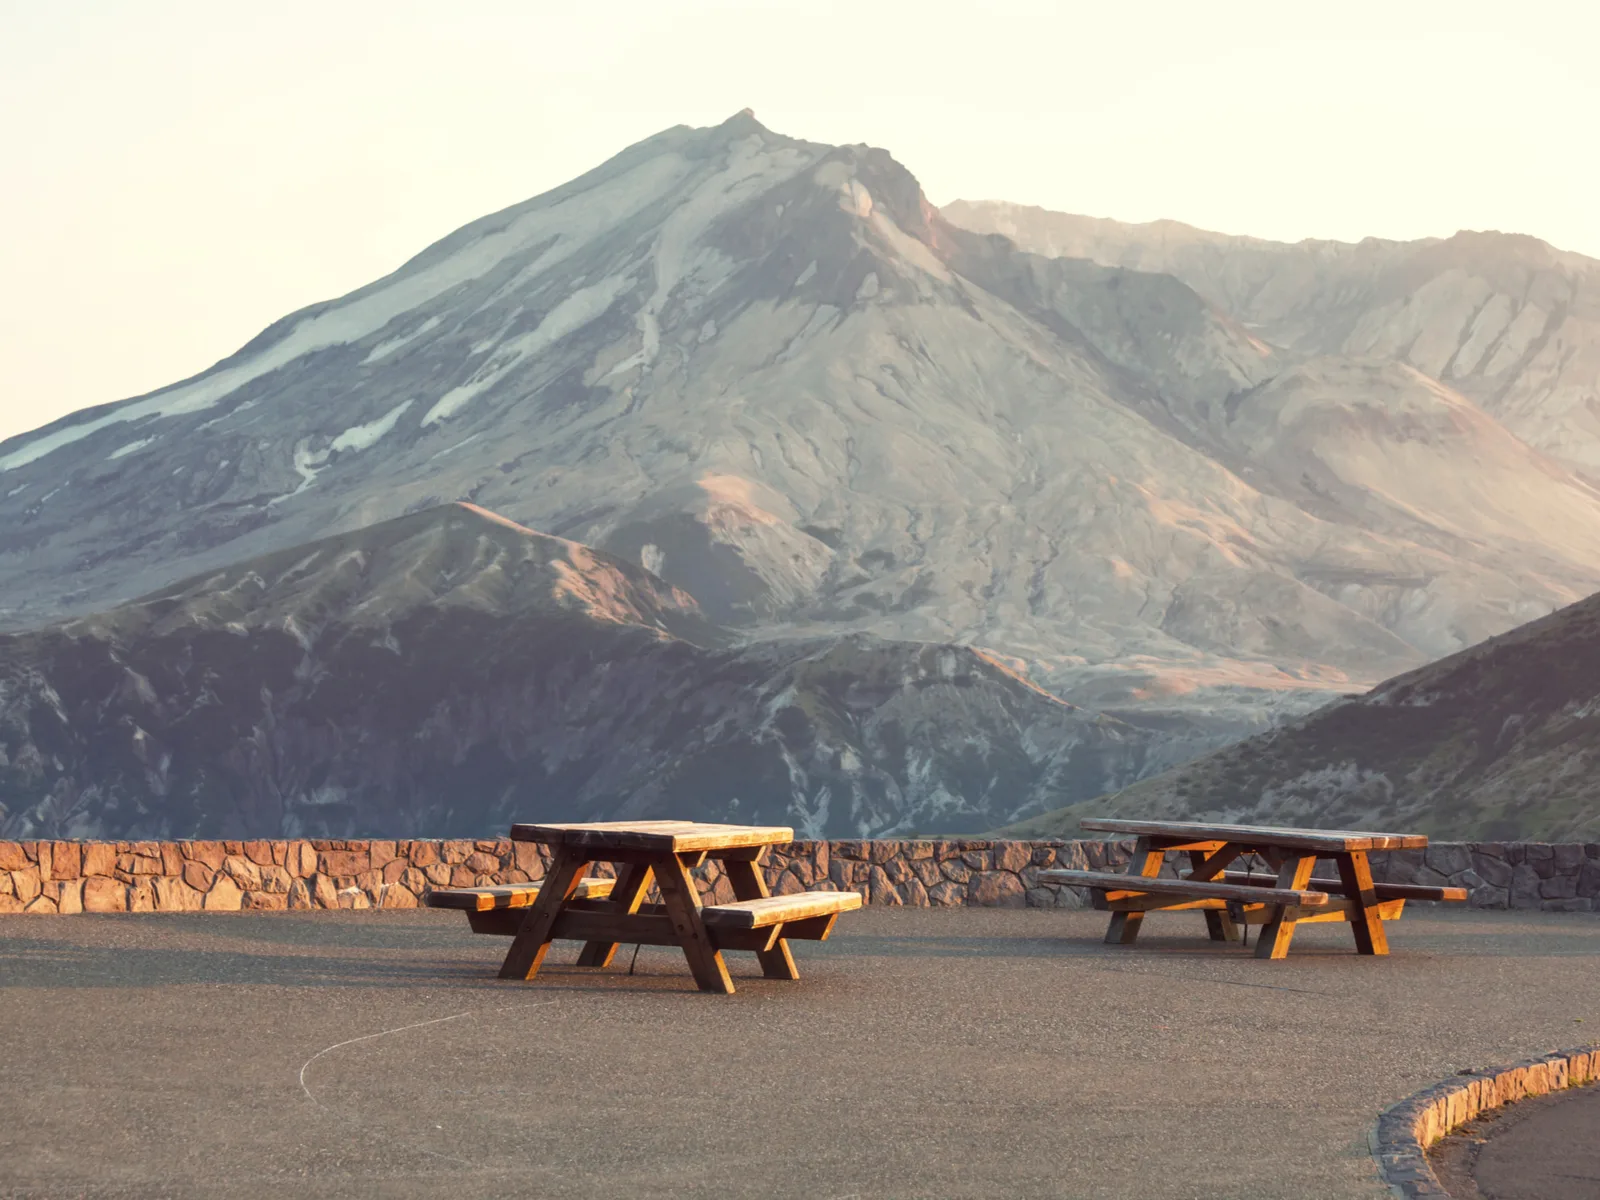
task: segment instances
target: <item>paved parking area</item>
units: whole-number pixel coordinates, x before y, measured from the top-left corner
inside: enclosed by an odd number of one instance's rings
[[[699,995],[676,951],[645,948],[630,979],[625,964],[602,975],[569,967],[577,947],[559,944],[535,984],[503,983],[493,975],[505,942],[471,936],[457,913],[411,912],[0,918],[0,1196],[216,1196],[290,1189],[298,1197],[650,1196],[1304,1198],[1380,1197],[1366,1135],[1381,1107],[1460,1068],[1502,1063],[1591,1039],[1600,1024],[1600,918],[1584,915],[1416,911],[1392,929],[1390,959],[1356,958],[1342,927],[1303,927],[1290,960],[1269,964],[1197,937],[1198,917],[1153,917],[1135,948],[1102,946],[1103,917],[1090,912],[873,909],[844,918],[830,943],[799,943],[800,983],[761,980],[751,955],[730,955],[738,995]]]

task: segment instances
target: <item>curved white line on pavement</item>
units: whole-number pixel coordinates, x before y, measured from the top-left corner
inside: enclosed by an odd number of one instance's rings
[[[323,1056],[343,1047],[392,1034],[451,1021],[476,1014],[472,1012],[464,1012],[445,1017],[433,1019],[357,1037],[332,1045],[311,1056],[301,1067],[298,1074],[299,1083],[306,1095],[320,1107],[327,1108],[312,1093],[306,1083],[305,1076],[310,1065]]]
[[[493,1014],[508,1011],[512,1008],[523,1008],[552,1004],[554,1000],[547,1000],[537,1005],[525,1005],[505,1006],[493,1009],[463,1012],[397,1027],[345,1040],[320,1050],[305,1061],[298,1072],[298,1081],[304,1093],[316,1106],[333,1115],[349,1118],[326,1105],[313,1094],[306,1081],[306,1074],[310,1066],[320,1058],[337,1050],[354,1044],[420,1028],[446,1023],[467,1017]],[[468,1166],[477,1166],[479,1164],[412,1145],[408,1148],[425,1155]]]

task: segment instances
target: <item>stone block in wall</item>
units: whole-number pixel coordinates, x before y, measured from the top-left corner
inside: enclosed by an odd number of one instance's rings
[[[141,877],[127,889],[127,911],[135,913],[152,912],[156,910],[153,886],[154,879],[159,877]]]
[[[219,872],[215,877],[213,884],[202,899],[202,908],[206,911],[239,911],[243,903],[244,893],[230,875]]]
[[[23,904],[27,904],[40,895],[42,884],[37,866],[30,863],[22,868],[13,869],[10,874],[13,891]]]
[[[1577,877],[1576,891],[1579,896],[1590,898],[1600,897],[1600,864],[1590,859],[1583,867]]]
[[[945,876],[939,863],[931,857],[926,859],[919,859],[911,863],[914,877],[926,888],[935,886],[944,880]]]
[[[881,869],[889,882],[897,886],[915,878],[914,872],[910,862],[902,858],[885,861]]]
[[[265,840],[253,840],[242,843],[242,857],[259,866],[267,866],[274,865],[272,844]]]
[[[1505,846],[1497,844],[1475,844],[1471,850],[1472,867],[1487,883],[1500,888],[1510,888],[1515,869],[1505,860]]]
[[[25,912],[26,906],[22,900],[13,894],[0,894],[0,914],[11,914]]]
[[[380,870],[389,862],[398,856],[397,843],[389,840],[373,840],[368,847],[368,855],[371,868],[375,870]]]
[[[332,878],[324,874],[318,873],[308,882],[315,907],[326,909],[333,909],[339,907],[337,897],[337,888]]]
[[[58,913],[65,915],[71,915],[83,912],[83,897],[86,881],[80,880],[55,881],[47,886],[51,889],[49,895]]]
[[[441,861],[454,865],[465,863],[468,857],[475,852],[476,847],[472,841],[460,839],[450,839],[439,842],[439,850]]]
[[[412,864],[419,868],[425,868],[440,861],[439,848],[438,843],[431,841],[423,841],[419,840],[409,843],[407,856]]]
[[[304,878],[294,878],[287,895],[287,902],[289,910],[308,910],[315,907],[310,887]]]
[[[1540,884],[1539,890],[1541,898],[1545,900],[1558,899],[1569,899],[1576,898],[1578,894],[1577,889],[1578,878],[1574,875],[1564,875],[1543,879]]]
[[[51,858],[51,877],[55,879],[72,879],[80,877],[82,859],[80,845],[68,842],[59,842],[52,845]]]
[[[1526,863],[1514,865],[1512,882],[1509,891],[1509,902],[1511,908],[1538,908],[1542,899],[1540,888],[1542,881],[1533,865]]]
[[[454,868],[447,864],[435,861],[422,869],[430,884],[436,887],[446,887],[451,886],[451,879]]]
[[[967,890],[964,884],[947,880],[927,889],[930,905],[940,907],[960,906],[966,904]]]
[[[972,878],[974,871],[968,864],[964,856],[948,859],[940,864],[942,875],[949,882],[964,885]]]
[[[204,864],[213,871],[220,870],[227,855],[227,851],[221,842],[213,841],[195,841],[184,844],[183,849],[186,859]]]
[[[285,911],[288,906],[287,893],[273,893],[261,891],[248,891],[242,894],[241,908],[245,910],[260,911]]]
[[[1510,905],[1509,892],[1507,888],[1485,884],[1470,891],[1468,899],[1469,907],[1487,909],[1507,909]]]
[[[1459,843],[1438,843],[1427,848],[1424,855],[1425,865],[1447,879],[1470,869],[1472,865],[1471,855],[1467,847]]]
[[[181,877],[187,885],[202,893],[208,891],[214,881],[216,872],[205,863],[195,860],[189,860],[184,863]]]
[[[387,909],[410,909],[418,907],[418,898],[409,890],[400,884],[385,885],[381,892],[380,907]]]
[[[0,871],[19,871],[25,869],[31,865],[29,858],[25,853],[21,844],[17,842],[0,841]]]
[[[54,914],[59,912],[55,902],[46,896],[40,895],[26,905],[23,911],[29,914]]]
[[[258,889],[261,883],[260,869],[253,861],[241,854],[230,854],[225,857],[221,872],[232,878],[242,891]]]
[[[116,879],[104,876],[93,876],[83,881],[82,906],[83,911],[95,913],[125,912],[128,906],[127,886]]]
[[[978,874],[969,882],[966,900],[970,905],[1015,908],[1025,907],[1027,893],[1017,876],[1005,871],[992,871]]]
[[[1552,845],[1552,861],[1556,874],[1570,874],[1581,870],[1585,862],[1585,853],[1582,845],[1574,843]]]
[[[284,866],[290,875],[299,878],[308,878],[317,872],[318,866],[317,854],[308,841],[299,840],[287,843]]]
[[[84,877],[101,876],[108,877],[113,876],[117,867],[118,855],[115,843],[91,842],[82,845],[78,871]]]
[[[190,887],[179,877],[161,876],[152,881],[155,906],[158,911],[198,911],[201,906],[201,893]]]
[[[995,843],[992,852],[995,868],[1015,873],[1030,865],[1033,857],[1033,847],[1031,843],[1022,841],[1001,841]]]
[[[348,850],[330,850],[318,851],[318,872],[336,877],[353,877],[370,868],[370,857],[366,853]]]

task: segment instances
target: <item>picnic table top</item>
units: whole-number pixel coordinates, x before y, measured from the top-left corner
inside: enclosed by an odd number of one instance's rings
[[[674,853],[736,849],[790,842],[795,839],[792,827],[763,827],[667,820],[640,820],[587,823],[525,823],[512,825],[511,840],[601,850],[637,850]]]
[[[1182,839],[1209,840],[1329,852],[1426,848],[1429,838],[1420,834],[1390,834],[1358,831],[1322,830],[1200,822],[1127,820],[1098,818],[1080,820],[1080,827],[1086,830]]]

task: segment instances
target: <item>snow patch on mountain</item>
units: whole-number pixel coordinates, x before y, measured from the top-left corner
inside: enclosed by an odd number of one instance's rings
[[[367,450],[393,430],[401,417],[412,405],[413,401],[409,399],[402,402],[374,421],[347,429],[340,434],[331,442],[329,449],[334,452]]]
[[[455,416],[474,399],[492,388],[528,358],[536,355],[602,316],[632,284],[632,275],[611,276],[598,283],[577,290],[558,303],[531,332],[504,341],[466,383],[452,389],[439,399],[422,419],[422,425],[429,426]]]

